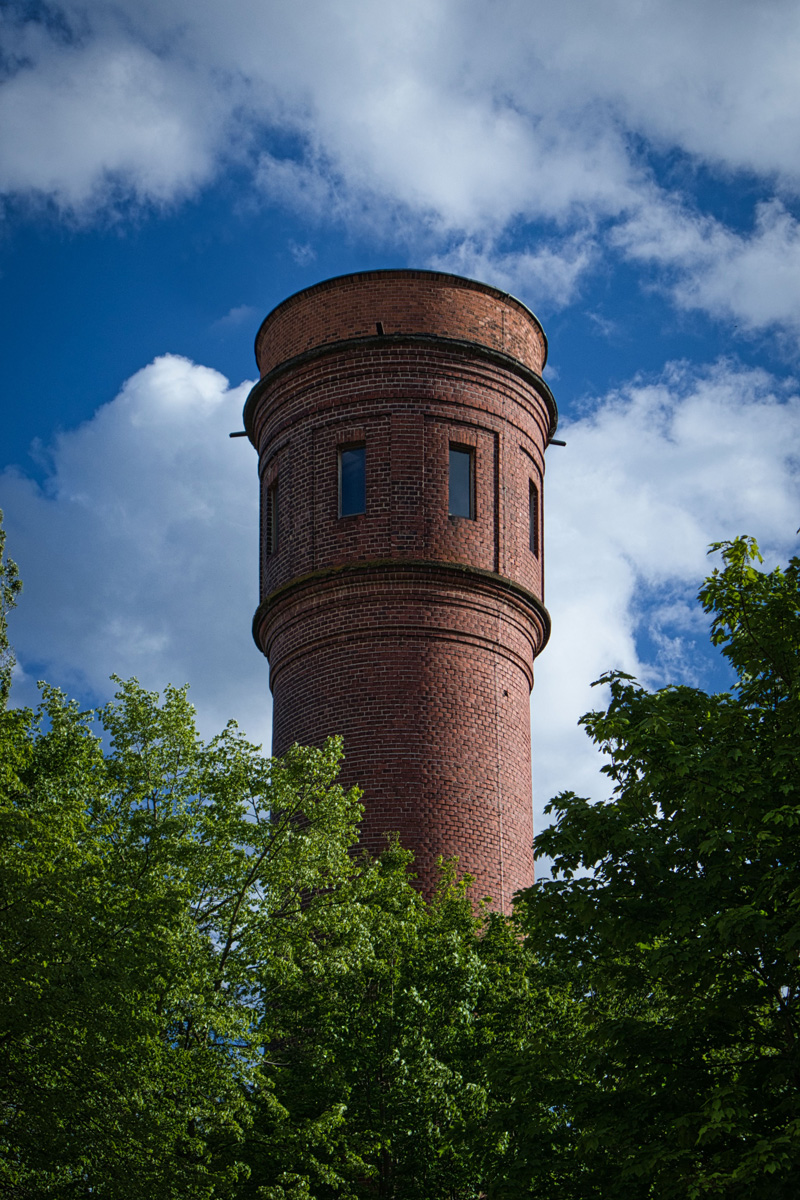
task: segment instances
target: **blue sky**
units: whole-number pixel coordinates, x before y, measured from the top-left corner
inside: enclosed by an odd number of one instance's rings
[[[20,657],[14,696],[27,703],[42,676],[94,703],[110,694],[109,673],[136,674],[150,687],[189,681],[205,733],[234,716],[255,740],[269,742],[268,670],[249,639],[258,579],[255,453],[244,440],[229,441],[255,373],[251,346],[262,317],[287,294],[330,275],[376,267],[419,266],[460,272],[511,290],[541,317],[551,343],[547,378],[558,401],[567,448],[549,450],[545,503],[546,595],[554,636],[538,663],[533,705],[535,808],[563,787],[599,795],[598,762],[575,721],[602,698],[590,684],[604,669],[622,666],[654,687],[672,681],[718,687],[726,678],[705,644],[706,622],[694,603],[710,542],[746,531],[759,537],[771,563],[795,552],[800,509],[800,70],[800,9],[794,1],[642,0],[428,0],[387,7],[372,0],[216,0],[6,4],[0,17],[3,49],[0,101],[0,280],[4,350],[0,500],[26,589],[11,629]]]

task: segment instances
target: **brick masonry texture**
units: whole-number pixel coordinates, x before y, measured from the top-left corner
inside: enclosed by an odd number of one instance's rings
[[[538,373],[543,369],[547,352],[545,334],[533,314],[517,300],[489,286],[448,274],[424,271],[376,271],[329,279],[288,298],[268,315],[256,338],[256,358],[262,376],[284,361],[317,346],[349,338],[373,336],[379,321],[386,335],[426,331],[444,337],[474,341],[508,354]]]
[[[417,873],[427,892],[435,879],[436,856],[458,855],[460,868],[476,876],[475,894],[506,910],[515,891],[533,882],[529,701],[534,659],[548,637],[549,619],[543,605],[542,513],[544,450],[555,429],[555,404],[539,374],[547,348],[539,323],[518,301],[486,286],[435,272],[390,271],[340,277],[292,296],[269,315],[258,334],[257,355],[263,375],[245,405],[245,426],[259,454],[262,511],[261,602],[254,618],[254,637],[269,659],[274,708],[273,751],[280,755],[294,742],[318,744],[333,732],[345,737],[344,781],[364,788],[363,845],[377,852],[392,831],[415,853]],[[354,443],[366,446],[366,512],[338,517],[338,450]],[[448,516],[449,446],[470,448],[474,471],[474,518]],[[268,498],[278,506],[275,546],[267,545]],[[531,548],[529,497],[535,495],[538,544]]]

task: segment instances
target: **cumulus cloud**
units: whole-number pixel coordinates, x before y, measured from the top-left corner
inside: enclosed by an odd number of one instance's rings
[[[795,191],[800,183],[800,87],[796,67],[800,35],[800,11],[791,0],[767,0],[755,10],[743,0],[674,0],[660,4],[642,4],[634,0],[575,0],[537,13],[535,45],[550,74],[575,96],[606,104],[624,126],[663,150],[674,148],[728,170],[753,172],[776,178]],[[533,43],[533,23],[525,20],[525,0],[518,0],[515,9],[521,27],[530,29]]]
[[[551,267],[549,303],[569,304],[603,244],[597,229],[620,226],[617,241],[630,256],[681,274],[672,291],[679,302],[758,325],[796,324],[796,229],[776,200],[762,209],[752,237],[740,235],[706,214],[690,219],[655,186],[650,153],[677,155],[725,174],[752,172],[762,180],[762,195],[797,195],[800,184],[800,10],[792,0],[764,0],[757,13],[741,0],[688,0],[643,5],[632,0],[573,0],[557,6],[538,0],[415,0],[389,8],[364,0],[283,5],[241,0],[64,0],[35,9],[12,4],[3,19],[7,76],[0,100],[0,188],[9,194],[46,196],[72,214],[91,214],[124,198],[163,204],[202,188],[232,158],[249,173],[253,192],[318,220],[337,220],[373,231],[392,231],[433,260],[474,259],[483,274],[541,282]],[[545,222],[547,251],[520,244],[509,253],[508,236],[526,222]],[[703,274],[679,256],[688,242],[699,248]]]
[[[536,295],[540,304],[562,307],[576,300],[583,276],[599,255],[595,240],[583,234],[577,234],[538,245],[534,251],[501,252],[491,243],[480,243],[474,239],[464,240],[446,252],[433,256],[429,264],[432,268],[456,273],[484,281],[513,294]]]
[[[258,522],[255,456],[245,439],[231,440],[249,384],[233,388],[216,371],[167,355],[139,371],[90,421],[59,436],[43,460],[43,484],[13,469],[0,475],[0,502],[5,510],[11,551],[20,565],[26,588],[11,627],[23,674],[14,686],[16,702],[30,702],[37,675],[98,700],[108,695],[110,673],[136,674],[149,688],[188,681],[206,734],[234,716],[253,739],[269,744],[270,713],[267,666],[250,639],[250,622],[257,599]],[[605,793],[597,756],[576,723],[580,715],[603,700],[589,685],[607,668],[622,667],[654,687],[671,680],[705,683],[705,621],[692,599],[707,569],[707,543],[743,532],[755,533],[770,556],[790,554],[800,501],[800,400],[792,384],[724,362],[702,371],[675,364],[659,380],[639,381],[594,400],[584,416],[565,426],[566,448],[549,451],[546,487],[546,599],[553,618],[553,639],[537,663],[532,709],[537,826],[546,800],[565,787],[597,797]]]
[[[258,310],[251,306],[243,304],[233,307],[223,316],[213,322],[211,328],[217,332],[221,332],[247,324],[256,327],[258,323]]]
[[[24,599],[13,616],[12,634],[23,675],[14,686],[16,703],[34,702],[36,677],[42,676],[92,700],[108,696],[110,674],[137,675],[149,688],[189,682],[206,733],[221,727],[230,716],[240,720],[254,740],[268,742],[270,717],[267,664],[252,642],[249,624],[257,602],[258,518],[256,458],[246,439],[228,439],[228,432],[241,427],[241,411],[249,384],[231,389],[219,373],[174,356],[164,356],[129,379],[118,396],[80,426],[59,435],[42,463],[47,473],[43,486],[13,468],[0,475],[0,488],[10,542],[24,578]]]
[[[584,712],[602,706],[603,697],[590,684],[608,669],[624,669],[651,687],[675,681],[703,687],[708,676],[706,619],[693,600],[708,567],[707,545],[745,532],[757,537],[770,562],[797,552],[795,534],[800,510],[800,400],[792,382],[781,384],[769,375],[723,362],[701,372],[678,363],[656,381],[635,381],[618,392],[597,399],[588,415],[562,426],[568,448],[549,451],[546,484],[546,600],[553,617],[552,640],[538,661],[532,704],[536,817],[549,798],[564,788],[599,798],[607,793],[607,784],[598,776],[599,758],[575,723]]]
[[[200,80],[163,60],[143,46],[113,38],[91,41],[86,46],[44,44],[34,62],[26,62],[3,86],[0,102],[0,190],[6,193],[28,193],[53,200],[60,208],[73,214],[89,214],[125,198],[162,204],[194,190],[210,178],[214,170],[214,137],[219,135],[220,122]]]
[[[666,268],[667,275],[664,283],[679,306],[688,309],[701,309],[717,317],[733,318],[749,331],[774,325],[800,331],[800,224],[779,201],[762,202],[756,209],[754,228],[750,233],[736,233],[712,218],[686,209],[681,203],[655,200],[614,231],[613,239],[629,258]]]

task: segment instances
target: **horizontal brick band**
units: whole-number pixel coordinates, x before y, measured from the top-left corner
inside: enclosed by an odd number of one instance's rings
[[[503,642],[481,624],[487,617],[479,598],[488,596],[496,606],[503,605],[505,621],[514,625],[529,647],[529,655],[516,653],[517,662],[533,684],[532,661],[548,642],[551,626],[549,613],[535,595],[507,578],[461,564],[401,559],[348,563],[314,572],[283,585],[261,602],[253,618],[253,635],[256,645],[271,661],[274,676],[279,667],[274,652],[274,641],[284,631],[290,608],[303,611],[309,602],[315,607],[313,623],[303,614],[298,645],[317,648],[332,642],[387,634],[395,639],[405,635],[452,638],[456,636],[484,641],[504,653]],[[405,619],[402,626],[396,622],[380,631],[367,607],[371,595],[378,598],[384,612],[401,610]],[[450,609],[451,621],[433,624],[429,611],[438,600]],[[342,604],[349,610],[342,624],[323,618],[324,609],[334,611]],[[455,616],[459,609],[470,616],[472,627]]]
[[[331,354],[344,353],[370,348],[384,350],[394,346],[429,346],[451,354],[460,361],[471,356],[482,358],[525,379],[545,403],[549,416],[548,440],[554,436],[558,426],[558,409],[551,390],[540,374],[519,360],[506,353],[481,343],[435,335],[417,333],[377,336],[373,335],[330,342],[307,350],[275,366],[256,383],[247,397],[243,411],[243,424],[253,445],[258,448],[257,437],[253,421],[255,412],[270,390],[283,374],[297,369],[314,360]]]

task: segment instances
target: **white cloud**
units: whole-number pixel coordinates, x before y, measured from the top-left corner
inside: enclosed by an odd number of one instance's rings
[[[748,234],[735,233],[712,218],[688,210],[678,202],[668,203],[655,198],[613,233],[613,239],[629,258],[666,268],[666,283],[679,307],[703,310],[716,317],[733,318],[750,330],[777,325],[800,331],[800,224],[779,201],[764,202],[756,208],[754,229]]]
[[[298,266],[303,267],[307,266],[316,259],[316,252],[310,243],[305,243],[299,244],[291,239],[288,244],[291,255]]]
[[[257,472],[254,452],[246,439],[228,439],[228,432],[241,427],[241,411],[249,384],[231,390],[218,372],[166,355],[131,377],[115,400],[99,409],[91,420],[59,436],[48,453],[49,472],[42,487],[15,469],[0,474],[0,488],[10,543],[24,579],[24,596],[12,619],[12,635],[26,679],[15,686],[16,703],[33,702],[36,676],[98,698],[109,695],[109,674],[136,675],[149,687],[189,682],[207,734],[235,716],[255,740],[269,740],[270,713],[267,665],[250,637],[250,622],[257,603],[258,535]]]
[[[796,68],[800,43],[800,11],[793,0],[765,0],[756,10],[743,0],[681,0],[643,4],[635,0],[574,0],[546,11],[543,4],[537,14],[535,43],[541,61],[548,63],[548,73],[576,96],[607,104],[625,127],[664,149],[675,148],[729,170],[743,170],[776,177],[795,190],[800,182],[800,82]],[[522,27],[534,25],[525,18],[526,0],[519,0],[514,9]]]
[[[76,213],[91,213],[125,196],[139,202],[166,203],[206,182],[214,172],[214,138],[219,136],[220,122],[199,78],[155,55],[145,47],[116,39],[90,41],[87,46],[43,46],[35,64],[26,65],[4,83],[0,100],[0,190],[9,193],[28,192],[54,200],[62,209]]]
[[[492,244],[480,243],[473,239],[464,240],[445,253],[434,255],[428,264],[435,269],[448,271],[484,281],[511,293],[536,296],[539,303],[562,307],[574,301],[578,293],[581,279],[599,254],[595,241],[587,236],[579,234],[538,245],[536,250],[512,253],[499,251]]]
[[[249,305],[243,304],[232,308],[223,316],[213,322],[211,328],[216,331],[220,332],[247,324],[257,328],[259,314],[258,310]]]
[[[549,450],[546,486],[546,600],[554,621],[551,641],[538,661],[532,708],[536,818],[549,798],[564,789],[599,798],[607,793],[607,784],[598,774],[600,760],[576,722],[585,711],[602,706],[603,698],[590,684],[608,669],[624,669],[652,687],[669,682],[702,683],[706,623],[693,597],[709,568],[706,552],[709,543],[748,532],[758,538],[770,561],[797,553],[795,536],[800,508],[800,401],[791,381],[782,385],[765,373],[721,363],[703,373],[675,364],[656,382],[636,382],[597,401],[591,414],[563,426],[567,448]],[[647,657],[638,648],[643,633],[655,648]],[[692,639],[700,635],[700,661]]]
[[[257,599],[258,523],[255,455],[245,439],[231,440],[249,384],[231,390],[220,374],[177,357],[163,357],[139,372],[90,421],[59,436],[45,460],[48,474],[42,487],[16,470],[0,475],[0,506],[5,508],[10,550],[20,565],[26,588],[11,629],[26,676],[14,689],[17,702],[31,700],[35,675],[103,698],[110,673],[136,674],[151,688],[189,680],[205,733],[234,716],[253,739],[268,742],[270,714],[267,665],[251,641],[250,622]],[[770,556],[790,554],[800,506],[800,401],[791,384],[723,362],[702,373],[677,364],[656,381],[639,381],[595,401],[589,414],[565,426],[566,449],[550,449],[546,485],[546,599],[553,618],[553,639],[537,662],[533,700],[534,772],[537,809],[564,787],[595,796],[603,794],[598,758],[575,722],[603,699],[589,685],[607,668],[622,667],[657,687],[678,673],[692,684],[705,672],[693,644],[704,624],[693,597],[708,568],[707,543],[743,532],[754,533]],[[642,649],[642,632],[649,636],[651,649]]]
[[[638,162],[641,146],[682,153],[729,171],[747,170],[790,190],[800,187],[800,11],[791,0],[764,0],[756,14],[741,0],[688,0],[643,5],[633,0],[573,0],[556,6],[541,0],[415,0],[389,8],[363,0],[282,5],[255,0],[89,0],[63,0],[61,28],[6,16],[4,33],[13,70],[0,100],[0,125],[6,149],[3,185],[7,190],[47,192],[67,208],[95,203],[111,177],[137,197],[161,201],[199,187],[230,154],[250,154],[257,183],[292,204],[297,198],[325,216],[335,192],[334,214],[375,207],[407,209],[430,228],[471,237],[497,234],[516,218],[544,219],[590,229],[599,217],[614,217],[640,203],[649,178]],[[277,152],[270,136],[276,131],[295,148]]]

